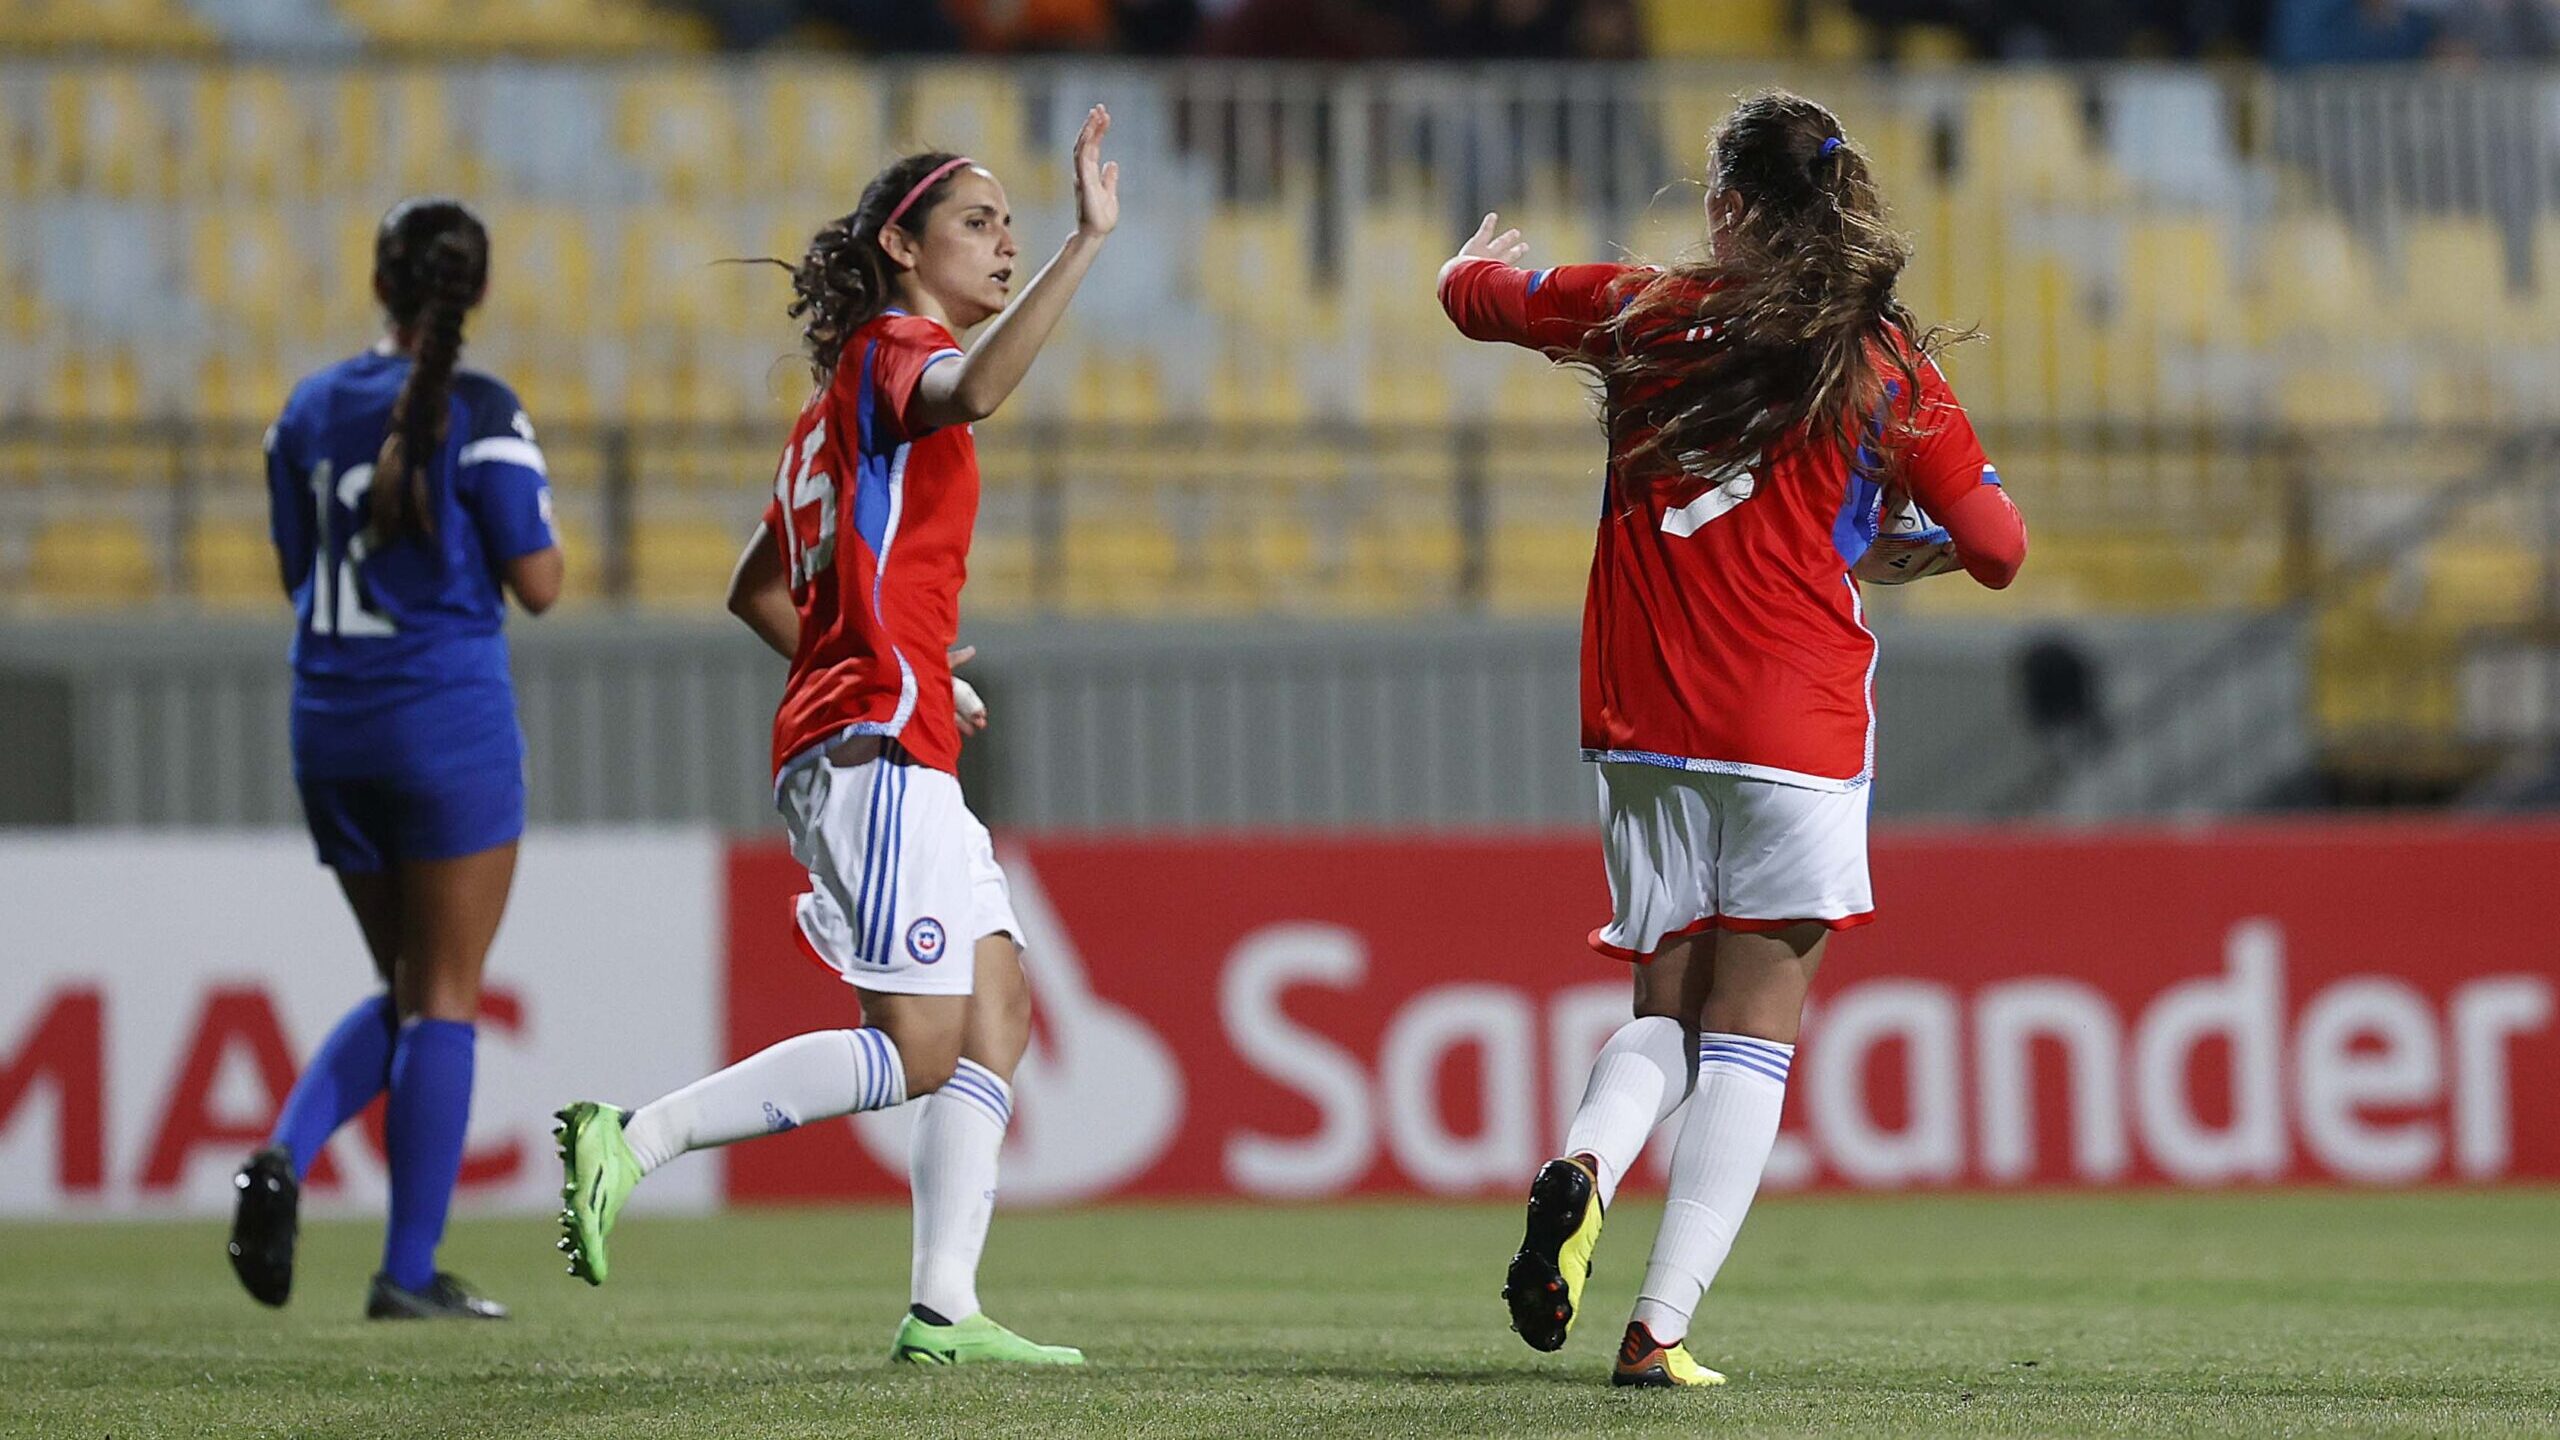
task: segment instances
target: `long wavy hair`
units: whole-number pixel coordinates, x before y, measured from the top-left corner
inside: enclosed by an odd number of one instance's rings
[[[378,455],[368,502],[368,528],[378,545],[409,535],[434,535],[436,511],[428,488],[434,457],[446,439],[451,384],[463,342],[464,319],[486,293],[490,239],[483,222],[460,201],[442,197],[419,197],[402,201],[384,216],[377,231],[373,279],[376,291],[396,329],[414,337],[415,362],[395,401],[389,428]]]
[[[1908,406],[1888,415],[1880,357],[1905,398],[1916,393],[1919,365],[1975,332],[1919,328],[1894,290],[1911,248],[1888,224],[1869,160],[1824,105],[1775,89],[1745,98],[1709,141],[1709,194],[1724,210],[1705,260],[1667,268],[1644,284],[1613,321],[1612,343],[1591,363],[1620,401],[1611,418],[1632,470],[1712,476],[1743,467],[1797,435],[1837,446],[1861,470],[1915,435]]]

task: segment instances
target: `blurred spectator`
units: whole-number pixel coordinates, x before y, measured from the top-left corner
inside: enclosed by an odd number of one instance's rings
[[[1342,61],[1370,59],[1393,55],[1402,47],[1403,27],[1380,5],[1354,0],[1241,0],[1221,19],[1210,24],[1203,48],[1209,53],[1226,57]]]
[[[2274,64],[2300,66],[2408,62],[2425,58],[2438,35],[2435,19],[2420,6],[2403,0],[2278,0],[2269,27],[2269,61]]]
[[[2455,0],[2443,8],[2436,53],[2449,57],[2493,62],[2546,61],[2560,54],[2560,5],[2551,0]]]
[[[958,22],[971,50],[986,53],[1014,53],[1044,51],[1094,51],[1108,48],[1115,32],[1112,0],[943,0],[943,8]]]
[[[1126,54],[1155,57],[1179,55],[1190,51],[1197,43],[1203,28],[1203,17],[1198,0],[1118,0],[1114,6],[1116,48]]]
[[[806,17],[846,32],[861,51],[882,54],[936,54],[956,52],[964,48],[965,34],[941,6],[908,0],[805,0]]]

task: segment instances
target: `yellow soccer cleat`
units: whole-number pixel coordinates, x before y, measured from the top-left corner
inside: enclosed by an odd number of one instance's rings
[[[1583,1296],[1604,1218],[1593,1170],[1577,1156],[1547,1161],[1532,1182],[1523,1243],[1511,1262],[1502,1294],[1509,1307],[1513,1328],[1534,1350],[1555,1351],[1565,1343]]]
[[[1698,1364],[1678,1341],[1665,1346],[1641,1323],[1630,1323],[1621,1344],[1611,1376],[1611,1385],[1623,1387],[1667,1388],[1720,1386],[1728,1382],[1723,1374]]]

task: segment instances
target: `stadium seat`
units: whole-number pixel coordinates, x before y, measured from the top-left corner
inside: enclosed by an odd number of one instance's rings
[[[1490,538],[1488,602],[1497,613],[1567,615],[1578,612],[1587,588],[1594,545],[1594,526],[1589,522],[1506,520],[1496,525]]]
[[[1071,613],[1138,614],[1166,611],[1179,564],[1179,545],[1173,533],[1147,515],[1129,514],[1070,518],[1063,534],[1061,608]]]
[[[914,70],[906,95],[905,127],[892,138],[896,149],[942,149],[967,154],[999,175],[1017,207],[1061,194],[1056,162],[1043,166],[1032,162],[1025,135],[1025,102],[1019,88],[999,69],[975,65],[935,64]]]
[[[627,165],[652,179],[662,197],[688,203],[713,195],[732,195],[750,171],[740,123],[744,88],[715,72],[688,68],[647,71],[623,77],[615,87],[618,141]]]
[[[2400,303],[2406,323],[2418,334],[2466,344],[2489,344],[2494,332],[2503,331],[2516,300],[2507,289],[2505,247],[2497,231],[2485,220],[2464,218],[2418,219],[2410,224],[2404,246]]]
[[[1342,580],[1337,593],[1344,609],[1355,614],[1387,616],[1436,612],[1456,607],[1464,557],[1464,541],[1451,519],[1401,514],[1365,519],[1351,530],[1346,541]]]
[[[45,117],[38,133],[44,137],[43,183],[54,190],[118,199],[163,199],[172,193],[178,122],[165,103],[166,92],[146,86],[139,72],[111,67],[77,67],[55,72],[46,84]]]
[[[2424,621],[2450,631],[2525,623],[2543,613],[2547,587],[2554,578],[2546,569],[2554,560],[2520,540],[2440,540],[2428,548]]]
[[[114,605],[144,602],[160,593],[163,565],[141,527],[124,520],[57,520],[39,527],[32,540],[26,586],[32,599],[70,605]]]
[[[2370,253],[2339,215],[2314,212],[2277,220],[2263,231],[2258,267],[2263,279],[2271,333],[2334,337],[2341,345],[2367,341],[2384,311]]]
[[[1728,0],[1716,5],[1701,5],[1692,0],[1645,0],[1640,8],[1646,52],[1654,56],[1670,58],[1777,58],[1787,50],[1790,5],[1784,0]]]
[[[264,522],[227,519],[202,519],[188,529],[183,542],[181,559],[190,598],[211,608],[272,610],[280,606],[282,597],[276,553]]]
[[[838,68],[781,63],[764,65],[758,72],[764,115],[747,144],[746,165],[758,193],[787,201],[784,208],[809,210],[791,219],[798,235],[790,248],[769,252],[792,258],[821,220],[851,211],[866,181],[890,158],[882,139],[880,94],[876,86],[848,84]]]
[[[967,564],[967,582],[963,597],[964,626],[967,620],[1019,617],[1033,612],[1036,603],[1037,549],[1031,535],[1015,530],[989,532],[983,523],[972,541]]]
[[[2167,340],[2194,345],[2245,338],[2244,311],[2233,303],[2233,289],[2221,222],[2209,217],[2146,218],[2135,221],[2128,232],[2123,278],[2125,301],[2134,323]]]
[[[738,560],[741,539],[728,526],[708,519],[643,517],[634,524],[631,574],[633,598],[645,604],[707,610],[718,605]]]
[[[321,183],[320,145],[311,125],[320,108],[303,103],[288,72],[262,65],[209,69],[190,78],[190,120],[181,133],[179,183],[189,194],[268,197],[312,193]]]

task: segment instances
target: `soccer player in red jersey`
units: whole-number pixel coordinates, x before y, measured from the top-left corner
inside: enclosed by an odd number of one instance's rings
[[[1008,307],[1017,254],[1005,192],[991,172],[956,154],[914,154],[876,176],[851,214],[821,229],[792,278],[817,389],[784,450],[772,500],[733,576],[728,608],[791,664],[772,743],[776,801],[811,883],[789,918],[803,951],[858,990],[865,1025],[791,1038],[633,1112],[583,1101],[560,1113],[567,1180],[563,1243],[575,1272],[599,1284],[608,1274],[605,1235],[640,1176],[679,1154],[919,1099],[911,1171],[916,1214],[912,1302],[891,1354],[912,1363],[1082,1363],[1079,1351],[1025,1341],[983,1315],[974,1288],[1012,1103],[1011,1076],[1029,1041],[1030,998],[1020,962],[1022,933],[984,827],[967,809],[954,774],[963,730],[983,728],[982,712],[961,716],[951,663],[980,480],[970,427],[1013,393],[1118,220],[1117,167],[1099,158],[1110,117],[1095,106],[1073,144],[1078,229]],[[956,337],[992,320],[972,349]]]
[[[1872,919],[1866,852],[1877,644],[1863,623],[1858,578],[1897,580],[1957,567],[1994,589],[2008,585],[2024,559],[2025,529],[1932,356],[1950,337],[1918,327],[1893,290],[1909,250],[1886,226],[1870,162],[1823,106],[1783,92],[1747,98],[1711,139],[1707,259],[1667,269],[1600,263],[1522,270],[1522,239],[1487,220],[1439,275],[1443,307],[1468,337],[1527,346],[1599,378],[1610,452],[1582,641],[1582,747],[1596,770],[1614,914],[1589,943],[1634,967],[1634,1017],[1601,1051],[1563,1149],[1532,1181],[1526,1235],[1504,1289],[1515,1329],[1536,1349],[1558,1349],[1578,1307],[1604,1210],[1649,1133],[1686,1099],[1668,1204],[1612,1379],[1635,1386],[1720,1383],[1683,1348],[1691,1317],[1745,1217],[1774,1142],[1805,996],[1830,934]],[[1891,492],[1915,502],[1946,530],[1924,553],[1876,544]]]

